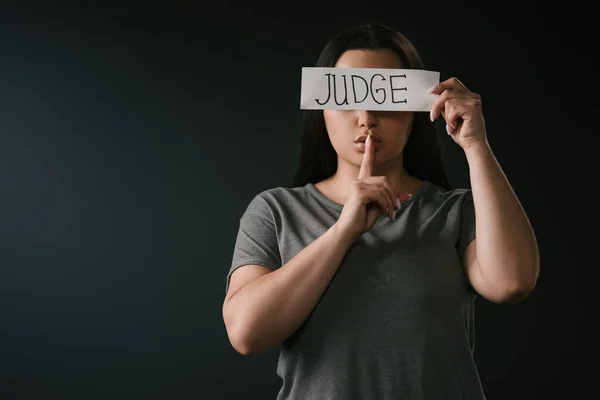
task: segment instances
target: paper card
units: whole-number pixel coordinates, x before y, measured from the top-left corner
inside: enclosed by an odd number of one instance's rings
[[[433,102],[437,97],[433,94],[429,94],[427,90],[439,82],[440,72],[412,69],[336,68],[303,67],[302,71],[301,94],[301,109],[377,110],[398,111],[430,111]]]

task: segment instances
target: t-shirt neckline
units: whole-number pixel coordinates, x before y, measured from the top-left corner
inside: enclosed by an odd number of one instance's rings
[[[320,201],[330,207],[336,210],[341,212],[343,209],[343,204],[338,203],[330,199],[320,192],[313,183],[310,182],[306,184],[307,190],[316,197]],[[427,180],[423,180],[422,184],[417,189],[412,195],[410,199],[402,201],[402,208],[403,208],[416,200],[421,197],[428,189],[432,183]]]

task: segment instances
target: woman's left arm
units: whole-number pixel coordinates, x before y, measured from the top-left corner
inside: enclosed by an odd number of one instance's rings
[[[441,113],[446,121],[448,134],[464,150],[469,167],[471,187],[476,217],[476,238],[467,247],[464,258],[466,273],[473,288],[481,295],[491,301],[499,303],[510,301],[517,301],[527,296],[534,288],[539,275],[539,252],[535,235],[529,220],[514,191],[492,151],[487,138],[480,95],[470,92],[457,78],[451,78],[433,87],[429,92],[439,95],[432,106],[431,117],[432,121]]]

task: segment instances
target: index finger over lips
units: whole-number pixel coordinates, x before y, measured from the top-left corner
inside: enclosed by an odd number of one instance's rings
[[[371,176],[373,167],[374,150],[374,146],[369,132],[369,134],[365,142],[365,150],[361,164],[358,178],[361,179]]]

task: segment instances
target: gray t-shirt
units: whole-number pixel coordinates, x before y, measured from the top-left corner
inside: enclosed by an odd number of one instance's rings
[[[484,394],[473,356],[475,342],[474,319],[476,295],[467,279],[460,260],[465,248],[475,237],[475,214],[471,189],[445,190],[426,179],[410,200],[404,202],[394,221],[382,215],[370,231],[359,237],[349,249],[325,292],[305,322],[282,343],[277,372],[283,381],[277,400],[395,400],[402,399],[485,400]],[[257,264],[276,270],[331,227],[339,217],[343,206],[326,197],[310,182],[303,187],[267,189],[253,198],[241,218],[231,266],[226,283],[227,291],[231,274],[238,267],[247,264]]]

